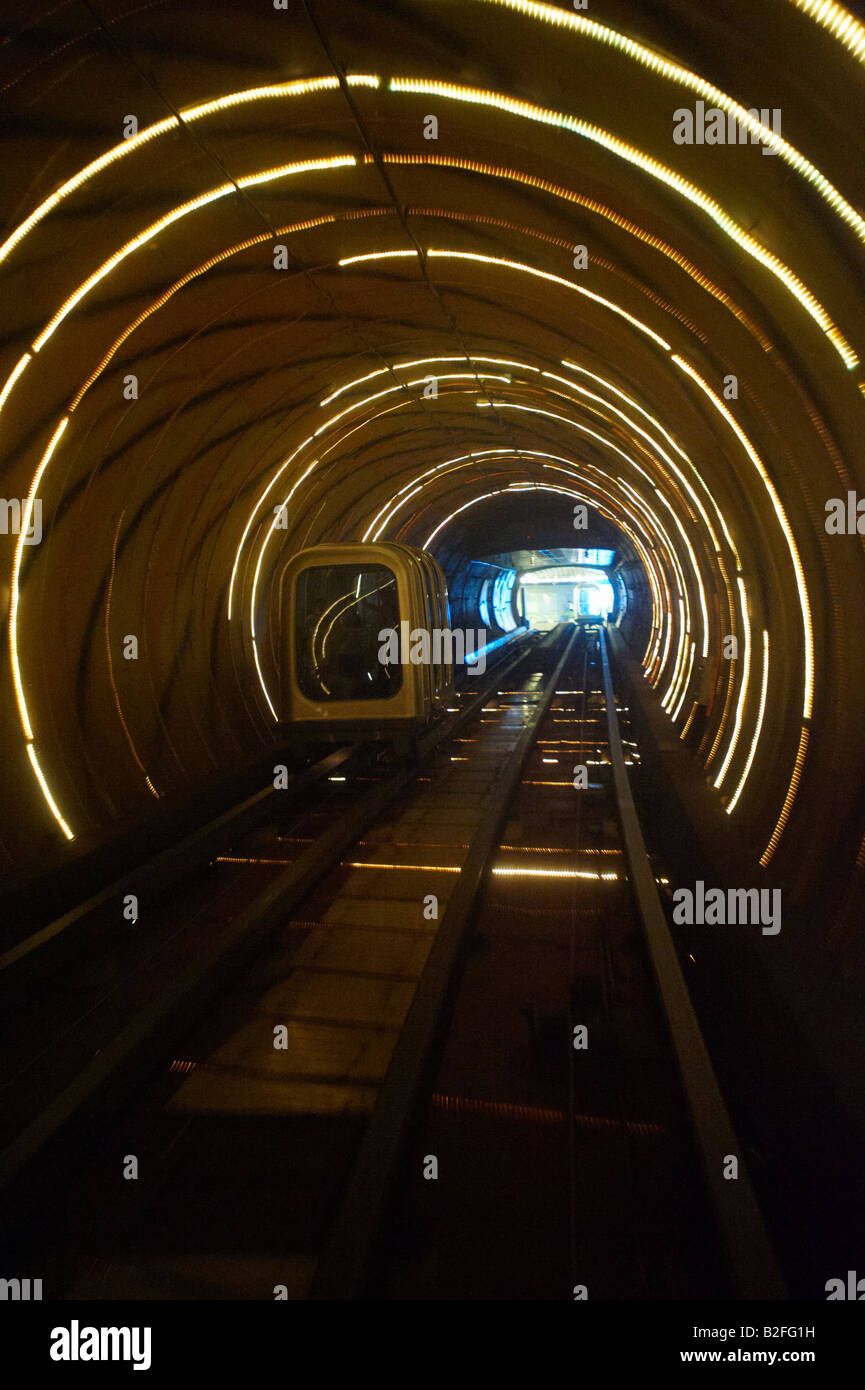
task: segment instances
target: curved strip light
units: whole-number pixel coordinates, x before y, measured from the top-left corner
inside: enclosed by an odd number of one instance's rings
[[[299,165],[285,165],[256,174],[249,175],[238,181],[237,185],[231,184],[224,185],[173,210],[168,215],[124,247],[83,284],[79,289],[66,303],[50,323],[38,340],[33,345],[34,351],[38,351],[68,312],[83,298],[87,291],[115,267],[123,258],[172,222],[192,211],[196,210],[203,205],[234,190],[235,186],[241,187],[255,184],[292,173],[314,169],[338,167],[348,164],[353,165],[357,161],[351,156],[318,161],[306,161]],[[506,265],[510,267],[566,286],[584,294],[623,316],[636,327],[655,339],[665,350],[670,351],[670,345],[646,325],[641,323],[618,306],[600,296],[595,295],[583,288],[561,278],[535,269],[520,262],[507,261],[501,258],[482,256],[475,253],[453,252],[434,250],[426,254],[433,256],[443,256],[487,262],[499,265]],[[25,353],[20,360],[0,394],[0,408],[4,404],[15,383],[21,375],[31,358],[30,353]],[[31,725],[24,701],[20,678],[20,671],[17,666],[17,651],[16,660],[13,666],[16,688],[16,695],[19,700],[19,712],[22,712],[22,721],[26,730]],[[34,488],[38,485],[38,481],[68,421],[67,416],[57,431],[34,480]],[[10,633],[13,643],[16,625],[18,592],[16,583],[15,592],[14,614],[10,622]],[[55,802],[49,796],[49,802],[53,811],[64,826],[64,833],[71,833],[57,810]],[[337,419],[353,410],[356,406],[350,406],[344,411],[338,413]],[[356,402],[357,407],[364,405],[377,397],[371,397],[366,401]],[[468,374],[453,373],[454,376],[470,376],[474,378],[478,375],[474,373]],[[371,253],[361,259],[370,259],[377,258],[377,253]],[[258,575],[263,557],[263,551],[255,571]],[[35,760],[35,750],[31,760],[35,768],[39,765]],[[574,383],[564,383],[578,390],[582,389]],[[312,435],[300,448],[305,447],[316,435]],[[44,777],[40,774],[39,779],[44,791]],[[671,687],[674,701],[678,688],[677,684],[675,690]],[[303,476],[304,478],[315,465],[314,462]],[[314,433],[320,434],[327,424]],[[269,234],[265,234],[260,240],[268,239]],[[258,654],[256,649],[255,658],[258,666]],[[537,368],[529,367],[530,371],[537,371]],[[350,258],[346,263],[353,262],[355,258]],[[383,392],[376,395],[385,395],[389,392]],[[403,254],[417,254],[411,251]],[[686,678],[685,685],[686,690],[688,682]],[[394,390],[403,389],[395,386]],[[421,383],[406,383],[408,385]],[[670,635],[668,631],[668,644]]]
[[[765,713],[769,672],[769,633],[764,629],[763,634],[763,670],[760,701],[757,720],[749,752],[740,780],[732,797],[725,809],[728,815],[732,813],[742,793],[751,769],[762,728]]]
[[[664,78],[679,83],[730,115],[808,181],[845,223],[853,228],[860,240],[865,241],[865,220],[818,169],[792,145],[724,92],[698,75],[623,34],[591,20],[533,0],[485,0],[515,10],[540,21],[567,29],[613,48]],[[840,6],[825,0],[792,0],[796,5],[823,24],[860,58],[865,50],[865,28]]]
[[[413,166],[425,165],[456,169],[513,182],[543,191],[601,217],[671,260],[695,283],[719,302],[755,337],[764,351],[773,352],[774,345],[760,328],[731,297],[711,280],[687,257],[668,243],[612,209],[606,205],[566,187],[522,170],[487,163],[465,157],[429,153],[405,153],[385,152],[380,156],[383,163]],[[429,211],[410,209],[422,215],[429,215]],[[371,159],[364,156],[364,163]]]
[[[592,486],[569,460],[560,460],[570,466],[562,468],[552,464],[542,465],[564,473],[580,485],[581,490],[579,494],[570,490],[529,483],[513,485],[511,490],[525,490],[537,486],[544,490],[563,493],[569,496],[574,496],[592,506],[615,523],[629,537],[643,562],[649,580],[653,606],[651,646],[655,632],[660,633],[662,620],[661,616],[665,609],[660,597],[659,578],[670,600],[662,567],[658,566],[658,575],[655,574],[656,559],[652,543],[647,534],[647,546],[640,540],[638,532],[643,529],[643,523],[622,502],[618,502],[619,512],[613,512],[593,493]],[[440,465],[423,475],[428,480],[413,488],[414,480],[406,486],[412,489],[407,496],[413,496],[429,484],[430,475],[447,465]],[[610,486],[621,481],[592,466],[591,471],[599,473],[606,481],[607,490],[602,496],[608,498]],[[537,456],[544,458],[559,457],[535,451],[511,450],[506,453]],[[500,450],[488,450],[483,453],[500,454]],[[469,466],[454,460],[458,467]],[[382,534],[382,528],[378,529],[376,539]],[[483,496],[499,495],[493,491]],[[627,522],[622,520],[622,514],[627,518]],[[584,496],[588,489],[590,496]]]
[[[823,306],[794,272],[736,222],[717,201],[675,171],[597,126],[574,117],[491,91],[426,79],[392,78],[389,85],[391,90],[483,105],[543,124],[553,125],[590,140],[631,164],[679,194],[702,211],[737,245],[778,279],[819,326],[850,371],[858,365],[859,357]]]
[[[734,432],[764,485],[786,540],[797,584],[803,629],[804,659],[803,718],[810,719],[813,706],[814,678],[814,644],[810,602],[803,568],[793,533],[781,501],[760,457],[748,438],[724,403],[690,364],[674,354],[672,360],[696,383]]]
[[[750,619],[745,588],[741,575],[737,575],[737,580],[743,617],[747,616],[747,620],[743,625],[743,639],[742,673],[733,730],[725,756],[713,783],[715,789],[720,789],[727,774],[736,749],[741,732],[749,682],[751,659],[751,642]]]
[[[478,253],[440,249],[429,249],[424,254],[428,258],[467,260],[517,270],[521,272],[562,286],[586,297],[608,309],[624,319],[640,331],[651,338],[667,351],[672,351],[669,343],[641,320],[632,315],[615,302],[591,291],[564,278],[517,261]]]
[[[87,294],[97,284],[131,254],[142,247],[173,223],[195,211],[244,187],[298,174],[355,165],[357,161],[353,154],[309,160],[278,166],[225,183],[176,207],[129,241],[104,263],[67,298],[32,345],[33,351],[38,352],[53,334],[58,326]]]
[[[335,75],[241,90],[195,106],[181,109],[178,116],[172,116],[145,128],[136,135],[124,140],[84,167],[46,199],[20,224],[0,246],[0,264],[12,251],[40,221],[69,196],[104,169],[124,158],[159,136],[221,110],[264,99],[294,97],[322,90],[339,88],[340,80]],[[345,80],[348,86],[379,87],[380,79],[375,75],[347,74]]]
[[[849,50],[858,61],[865,63],[865,26],[845,8],[831,0],[792,0],[796,7],[827,29],[832,35]]]
[[[74,839],[74,833],[63,816],[51,792],[37,757],[34,736],[21,675],[17,646],[18,611],[20,602],[20,578],[25,540],[31,524],[34,502],[40,481],[69,422],[69,416],[64,416],[53,433],[33,478],[23,512],[20,530],[14,554],[11,584],[8,634],[10,659],[16,703],[26,742],[27,754],[41,790],[53,816],[67,840]]]

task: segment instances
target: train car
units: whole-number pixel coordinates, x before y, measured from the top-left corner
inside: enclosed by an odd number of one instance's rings
[[[322,544],[296,554],[284,568],[280,592],[281,666],[281,719],[297,735],[332,741],[348,738],[388,739],[420,732],[449,704],[454,686],[450,652],[431,640],[431,633],[449,628],[448,594],[443,573],[432,555],[398,543]],[[409,635],[418,629],[430,634],[430,660],[409,660]],[[382,637],[393,633],[390,646]]]

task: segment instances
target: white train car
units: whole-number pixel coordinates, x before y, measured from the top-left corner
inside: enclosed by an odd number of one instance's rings
[[[423,728],[449,703],[454,685],[450,652],[430,640],[429,660],[407,660],[406,644],[409,634],[418,630],[432,634],[449,628],[449,607],[444,574],[431,554],[397,543],[321,544],[296,554],[285,567],[280,589],[281,645],[281,720],[298,733],[329,739],[389,737]],[[382,633],[395,633],[401,659],[385,659]]]

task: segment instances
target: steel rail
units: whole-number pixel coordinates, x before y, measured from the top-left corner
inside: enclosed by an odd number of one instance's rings
[[[205,865],[228,837],[249,832],[279,806],[276,800],[287,792],[302,793],[333,772],[349,758],[354,749],[347,747],[336,750],[291,778],[284,790],[268,785],[126,873],[0,955],[0,986],[4,991],[32,977],[34,972],[65,963],[70,954],[107,934],[110,928],[101,917],[129,892],[141,896],[144,883],[151,898],[163,894],[196,869]]]
[[[611,762],[617,806],[632,891],[643,928],[670,1035],[727,1266],[738,1299],[784,1300],[789,1297],[770,1241],[743,1156],[705,1044],[681,968],[649,860],[631,790],[622,747],[605,633],[599,629]],[[738,1177],[734,1180],[722,1176],[728,1158],[738,1159]]]
[[[126,1090],[156,1065],[154,1053],[163,1053],[170,1043],[184,1034],[192,1010],[203,1010],[285,917],[296,910],[323,877],[389,804],[410,788],[420,767],[446,739],[477,713],[503,679],[524,661],[528,650],[521,642],[521,649],[488,673],[492,679],[458,713],[418,741],[418,763],[380,781],[253,899],[247,908],[177,977],[172,979],[78,1075],[35,1117],[0,1155],[0,1197],[7,1206],[20,1179],[37,1159],[49,1158],[53,1149],[87,1124],[102,1106],[121,1099]]]
[[[482,809],[481,822],[450,898],[402,1028],[379,1097],[366,1128],[337,1218],[310,1285],[310,1300],[354,1300],[366,1297],[381,1244],[389,1198],[421,1094],[430,1058],[460,954],[468,934],[493,853],[500,842],[509,807],[518,786],[525,760],[551,703],[579,632],[573,631],[528,724],[504,764]]]

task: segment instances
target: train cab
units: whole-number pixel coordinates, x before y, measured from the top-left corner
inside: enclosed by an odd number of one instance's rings
[[[423,728],[446,707],[452,693],[453,669],[443,643],[432,642],[433,634],[449,627],[449,607],[444,575],[432,555],[398,543],[316,545],[290,559],[283,573],[280,592],[281,669],[281,721],[297,732],[327,739],[382,738]],[[412,660],[411,635],[418,632],[428,633],[425,660]]]

